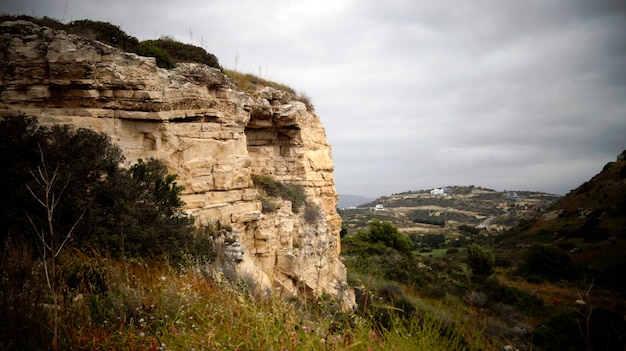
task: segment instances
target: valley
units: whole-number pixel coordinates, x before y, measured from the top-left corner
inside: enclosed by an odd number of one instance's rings
[[[367,223],[373,219],[390,222],[401,231],[409,235],[444,234],[448,242],[464,237],[469,234],[487,236],[497,235],[518,224],[521,219],[530,217],[547,208],[561,197],[559,195],[528,191],[507,191],[501,192],[490,189],[472,186],[452,186],[438,189],[428,190],[409,191],[379,198],[373,201],[356,207],[344,208],[339,210],[341,216],[348,229],[352,233],[367,227]],[[468,233],[469,228],[473,233]]]

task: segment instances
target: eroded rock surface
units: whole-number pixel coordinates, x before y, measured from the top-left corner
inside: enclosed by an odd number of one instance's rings
[[[164,162],[185,189],[182,195],[186,210],[201,222],[219,222],[232,226],[229,255],[238,261],[239,271],[255,279],[262,287],[282,296],[311,296],[325,292],[342,298],[349,308],[354,301],[347,287],[345,267],[339,260],[341,220],[336,211],[337,195],[335,191],[331,150],[318,116],[292,94],[267,87],[249,95],[237,90],[220,71],[200,64],[184,63],[171,70],[158,68],[154,59],[123,52],[101,43],[23,21],[0,23],[0,117],[35,116],[43,124],[67,124],[108,134],[123,150],[128,161],[153,157]],[[262,213],[259,194],[252,181],[253,174],[270,176],[279,181],[302,185],[310,203],[315,204],[321,215],[313,220],[306,220],[302,210],[295,214],[287,201],[272,213]]]

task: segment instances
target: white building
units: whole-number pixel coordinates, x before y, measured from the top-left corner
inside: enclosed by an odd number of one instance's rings
[[[382,204],[379,204],[375,205],[375,211],[384,211],[384,206]]]
[[[430,190],[430,194],[436,196],[441,196],[445,194],[445,189],[443,188],[437,188]]]

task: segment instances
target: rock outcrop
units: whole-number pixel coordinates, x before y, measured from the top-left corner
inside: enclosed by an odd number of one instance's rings
[[[154,158],[163,161],[185,189],[182,195],[186,211],[196,217],[199,222],[219,222],[233,227],[227,250],[237,259],[240,273],[248,275],[264,288],[281,296],[311,296],[327,293],[343,298],[346,306],[352,306],[353,300],[347,287],[345,267],[339,260],[341,221],[336,211],[337,195],[335,191],[331,150],[318,116],[292,94],[267,87],[249,95],[235,88],[221,71],[199,64],[183,63],[170,70],[158,68],[154,59],[123,52],[102,43],[22,21],[0,23],[0,117],[35,116],[43,124],[66,124],[105,133],[124,151],[127,160]],[[285,183],[302,185],[308,200],[321,215],[305,220],[304,211],[295,214],[286,200],[275,212],[263,213],[259,192],[252,183],[252,175],[266,175]]]

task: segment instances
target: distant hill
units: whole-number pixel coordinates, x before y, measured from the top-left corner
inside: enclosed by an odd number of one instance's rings
[[[367,203],[373,200],[372,198],[364,197],[364,196],[344,194],[340,194],[339,196],[338,207],[341,208],[345,208],[362,205],[362,204]]]
[[[623,278],[626,265],[626,164],[623,152],[615,162],[608,163],[601,172],[560,199],[552,206],[508,231],[497,240],[499,248],[512,250],[534,243],[546,243],[553,244],[569,254],[578,267],[585,267],[585,275],[594,279],[597,284],[626,293],[626,282]]]
[[[386,197],[382,197],[359,207],[373,207],[377,204],[382,204],[386,210],[401,216],[414,223],[432,223],[451,226],[467,225],[502,231],[517,225],[520,219],[528,217],[550,206],[559,199],[559,195],[528,191],[500,191],[474,186],[452,186],[443,188],[403,192]]]

